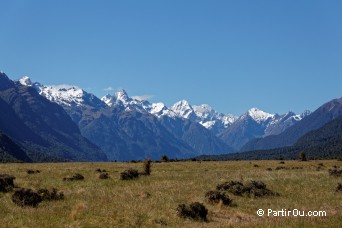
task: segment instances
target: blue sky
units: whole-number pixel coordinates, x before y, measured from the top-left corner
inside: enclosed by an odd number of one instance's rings
[[[266,111],[282,113],[291,110],[298,113],[305,109],[313,110],[325,102],[342,96],[342,1],[293,0],[287,1],[239,1],[203,1],[199,0],[145,1],[94,1],[51,1],[47,0],[23,1],[0,1],[0,69],[14,80],[26,75],[43,84],[69,84],[78,85],[100,97],[123,87],[131,95],[150,96],[152,102],[162,101],[169,106],[181,99],[186,99],[192,104],[208,103],[220,112],[239,115],[252,107],[258,107]],[[110,86],[113,91],[105,91]]]

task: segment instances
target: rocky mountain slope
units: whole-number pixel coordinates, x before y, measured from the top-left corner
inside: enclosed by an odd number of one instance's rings
[[[99,148],[82,136],[77,126],[60,106],[55,103],[51,102],[42,96],[33,88],[10,80],[4,73],[0,73],[0,130],[9,137],[22,148],[33,161],[61,160],[82,161],[106,161],[107,157]]]
[[[338,99],[335,99],[324,104],[312,113],[296,124],[288,128],[279,135],[273,135],[263,138],[256,139],[252,141],[245,145],[242,149],[246,151],[249,150],[260,150],[276,148],[293,145],[297,140],[305,134],[313,130],[317,129],[321,127],[325,124],[331,121],[342,114],[342,98]]]

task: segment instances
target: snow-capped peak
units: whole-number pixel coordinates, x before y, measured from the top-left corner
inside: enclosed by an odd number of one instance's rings
[[[200,123],[203,126],[208,129],[215,129],[214,132],[217,133],[230,126],[237,118],[230,114],[225,115],[221,113],[215,111],[210,105],[204,104],[196,106],[196,105],[191,106],[186,100],[181,100],[173,105],[170,110],[178,116],[184,118]]]
[[[188,101],[184,100],[181,100],[177,102],[170,108],[181,109],[186,109],[191,108],[192,110],[192,108]]]
[[[108,105],[106,106],[113,106],[115,104],[121,103],[126,106],[127,105],[134,99],[132,99],[130,98],[127,93],[124,89],[122,89],[118,91],[113,95],[110,95],[108,94],[100,99]]]
[[[83,104],[84,102],[83,98],[84,94],[84,92],[81,88],[77,86],[67,85],[52,85],[48,86],[43,86],[39,88],[40,92],[39,93],[51,101],[55,102],[59,104],[69,106],[73,105],[77,105],[78,106]]]
[[[150,113],[152,113],[152,114],[161,112],[163,110],[167,109],[167,108],[164,103],[160,102],[158,103],[152,103],[151,105],[151,109]]]
[[[112,106],[112,102],[113,96],[109,94],[106,95],[100,99],[105,103],[106,103],[107,106]]]
[[[189,103],[189,102],[185,100],[180,100],[182,101],[179,101],[172,106],[170,108],[171,112],[172,111],[180,117],[188,119],[193,119],[195,116],[194,110],[193,109]]]
[[[146,101],[145,100],[143,107],[146,111],[159,118],[163,116],[167,116],[173,118],[177,116],[174,112],[167,108],[165,104],[161,102],[157,103],[152,103],[152,104]]]
[[[126,102],[130,99],[129,98],[127,93],[124,89],[120,89],[122,90],[117,91],[114,96],[116,97],[116,99],[121,101],[125,103]]]
[[[26,86],[32,86],[32,84],[33,84],[28,76],[26,76],[22,77],[20,80],[19,78],[19,83]]]
[[[86,92],[78,86],[66,85],[43,85],[36,82],[32,83],[29,77],[25,76],[19,80],[19,83],[23,85],[30,86],[36,89],[38,93],[46,98],[51,101],[63,106],[69,107],[74,106],[82,106],[89,105],[93,107],[98,107],[100,108],[106,106],[94,95]]]
[[[268,119],[269,118],[271,118],[275,115],[273,114],[267,113],[257,108],[252,108],[248,110],[246,114],[252,118],[257,122],[260,123],[260,122]]]
[[[206,104],[201,104],[203,105],[196,106],[192,106],[197,116],[201,118],[207,118],[213,116],[215,116],[217,114],[214,109],[210,106]]]

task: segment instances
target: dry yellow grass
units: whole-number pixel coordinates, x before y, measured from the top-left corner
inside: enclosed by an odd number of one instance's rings
[[[151,176],[141,176],[138,180],[128,181],[119,180],[119,173],[128,168],[134,168],[142,171],[143,163],[62,163],[40,164],[0,164],[0,172],[16,176],[15,184],[20,187],[36,189],[41,188],[56,188],[65,193],[65,199],[61,201],[43,202],[36,208],[22,208],[15,205],[11,200],[11,193],[0,193],[0,227],[7,227],[178,227],[342,227],[342,194],[335,193],[335,188],[342,180],[328,175],[328,169],[334,165],[342,166],[342,161],[330,160],[332,161],[310,161],[306,162],[292,161],[285,161],[285,164],[279,164],[279,161],[252,161],[206,162],[153,163]],[[216,205],[211,205],[206,202],[204,196],[207,191],[215,189],[216,185],[228,180],[238,180],[242,181],[259,180],[267,184],[268,188],[281,194],[277,197],[253,198],[246,198],[230,195],[237,207],[227,207],[220,204]],[[177,217],[176,210],[178,204],[183,203],[189,204],[196,201],[204,203],[209,211],[209,222],[205,223],[188,220]],[[308,211],[325,210],[327,217],[260,217],[255,214],[258,209],[266,210],[269,208],[276,210],[287,209],[295,209]],[[74,174],[79,173],[85,177],[85,181],[63,182],[63,178]],[[99,173],[95,172],[97,168],[106,169],[112,179],[99,180]],[[292,169],[274,170],[276,166],[293,167],[303,167],[303,169]],[[27,169],[41,170],[41,173],[30,175],[26,173]],[[317,171],[318,163],[324,163],[323,168]],[[266,168],[273,168],[273,171],[266,171]]]

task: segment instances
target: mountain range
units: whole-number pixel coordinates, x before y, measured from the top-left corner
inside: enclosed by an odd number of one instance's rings
[[[82,136],[77,125],[72,120],[62,107],[55,103],[49,101],[42,96],[33,88],[11,80],[4,73],[0,73],[0,130],[16,144],[20,146],[25,152],[29,159],[22,155],[21,151],[18,150],[17,158],[26,161],[30,160],[43,162],[44,161],[106,161],[107,157],[98,147]]]
[[[25,151],[31,161],[58,160],[91,161],[120,160],[139,160],[147,157],[158,159],[163,155],[173,158],[187,158],[205,154],[210,155],[231,153],[241,151],[269,149],[293,145],[306,133],[323,125],[341,115],[340,99],[329,102],[314,112],[306,111],[298,115],[292,112],[281,114],[271,114],[256,108],[251,108],[240,116],[219,113],[207,104],[199,105],[191,105],[186,100],[182,100],[169,107],[162,103],[152,103],[129,96],[125,90],[121,90],[112,95],[108,95],[99,98],[77,86],[63,85],[43,85],[37,82],[32,82],[29,77],[24,77],[17,81],[10,80],[3,72],[0,76],[0,131]],[[13,101],[13,97],[20,97]]]
[[[108,95],[100,99],[76,86],[69,86],[65,85],[55,86],[44,86],[38,83],[33,83],[26,77],[19,80],[22,85],[35,88],[38,93],[49,100],[58,104],[65,109],[65,110],[79,127],[83,135],[102,149],[110,160],[123,160],[142,159],[146,157],[158,159],[163,155],[180,158],[189,157],[204,153],[212,154],[231,151],[233,150],[207,129],[198,123],[179,117],[165,107],[162,103],[152,104],[147,101],[140,101],[129,97],[124,90],[118,92],[113,95]]]
[[[110,160],[118,160],[141,159],[147,156],[157,158],[164,154],[169,156],[182,158],[202,154],[214,154],[231,152],[239,150],[246,142],[257,137],[263,137],[268,135],[277,134],[301,120],[305,115],[297,115],[291,112],[283,115],[266,113],[256,108],[249,109],[244,115],[237,117],[230,114],[224,114],[217,112],[208,105],[192,106],[185,100],[180,101],[168,108],[164,103],[151,103],[146,100],[140,100],[129,97],[125,90],[121,90],[112,95],[106,95],[100,99],[76,86],[61,85],[53,86],[46,86],[39,83],[32,83],[28,77],[24,77],[18,81],[23,85],[35,88],[39,94],[63,107],[70,116],[78,125],[83,135],[102,149]]]
[[[342,116],[340,115],[331,121],[325,124],[321,127],[317,129],[308,132],[299,138],[296,143],[290,146],[283,147],[271,149],[247,151],[238,153],[234,153],[218,155],[205,155],[197,157],[197,159],[202,160],[246,160],[289,159],[298,159],[300,154],[304,152],[308,159],[342,159]]]
[[[243,151],[252,150],[259,150],[272,149],[281,147],[290,146],[297,142],[298,139],[307,133],[313,130],[317,129],[321,127],[327,123],[342,115],[342,98],[338,99],[335,99],[324,104],[297,124],[290,127],[281,133],[277,135],[272,135],[267,137],[255,139],[246,144],[242,149]]]

